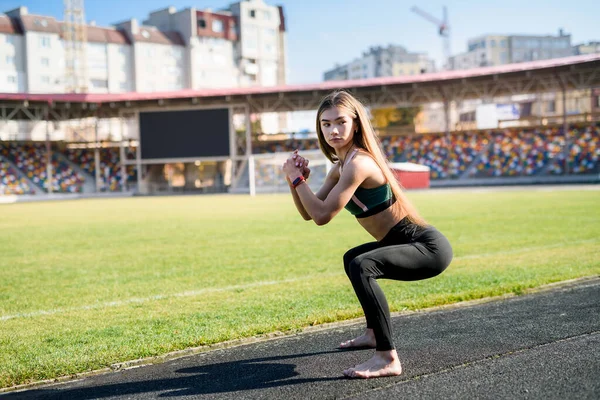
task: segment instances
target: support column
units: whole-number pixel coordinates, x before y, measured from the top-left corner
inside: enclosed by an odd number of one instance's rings
[[[50,137],[50,127],[49,114],[46,110],[46,144],[47,166],[46,170],[47,174],[47,190],[48,194],[52,194],[53,192],[52,184],[53,182],[52,159],[52,153]]]
[[[255,186],[255,167],[254,158],[252,155],[251,120],[250,117],[250,107],[246,106],[245,110],[246,140],[246,156],[248,160],[249,180],[249,188],[251,197],[256,195]]]
[[[120,136],[120,158],[121,164],[120,168],[121,178],[121,188],[122,192],[126,192],[127,188],[127,177],[128,179],[126,168],[126,159],[127,161],[125,150],[124,127],[124,120],[122,116],[119,116]]]
[[[136,152],[136,156],[137,178],[137,188],[138,194],[142,192],[142,167],[141,144],[141,130],[139,120],[139,113],[136,113],[135,116],[138,128],[138,136]]]
[[[446,93],[440,85],[438,88],[438,92],[439,92],[443,100],[444,110],[444,130],[445,134],[449,134],[450,130],[450,102]]]
[[[94,146],[95,168],[96,192],[99,193],[101,188],[100,178],[101,178],[100,154],[99,149],[98,133],[99,127],[99,120],[97,117],[95,121],[94,138]]]
[[[450,102],[446,99],[444,99],[444,112],[445,130],[445,134],[449,134],[450,132]]]
[[[570,175],[569,168],[570,168],[569,163],[569,156],[570,150],[568,130],[567,114],[566,97],[566,90],[561,80],[562,99],[563,105],[562,109],[563,113],[563,130],[565,138],[565,150],[564,148],[565,156],[565,175]]]
[[[227,174],[232,177],[237,177],[237,165],[238,161],[237,156],[237,133],[235,130],[233,122],[235,113],[235,107],[229,107],[229,127],[230,149],[230,158],[225,164],[226,169],[223,173],[224,178]],[[228,186],[225,182],[228,180],[224,179],[224,185]],[[232,184],[232,180],[229,180],[230,184]]]

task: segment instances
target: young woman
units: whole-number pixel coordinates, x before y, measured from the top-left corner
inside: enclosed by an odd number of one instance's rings
[[[307,161],[295,151],[286,161],[283,166],[296,207],[305,220],[312,220],[318,225],[325,225],[344,208],[356,217],[359,223],[376,241],[364,244],[347,251],[343,258],[345,270],[352,284],[366,317],[366,330],[364,334],[354,339],[341,343],[340,348],[369,347],[376,349],[374,356],[366,362],[345,370],[343,375],[353,378],[366,378],[399,375],[403,371],[392,338],[390,314],[385,296],[376,280],[380,278],[407,281],[424,279],[436,276],[446,269],[452,258],[452,249],[447,239],[436,229],[424,221],[403,193],[388,164],[369,120],[365,107],[350,94],[344,91],[336,91],[323,98],[317,113],[317,131],[321,150],[334,165],[317,193],[313,193],[305,182],[310,174]]]

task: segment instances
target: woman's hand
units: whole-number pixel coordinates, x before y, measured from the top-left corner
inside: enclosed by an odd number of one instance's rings
[[[282,167],[282,169],[285,174],[287,179],[291,182],[298,177],[302,175],[303,177],[302,168],[297,167],[296,165],[296,161],[290,156],[284,163]]]
[[[298,150],[294,150],[291,156],[287,159],[283,165],[282,169],[285,174],[290,182],[292,181],[301,175],[306,179],[310,176],[310,170],[308,167],[308,160],[298,154]]]
[[[296,161],[296,166],[301,169],[303,177],[307,180],[310,175],[311,170],[308,168],[309,160],[306,159],[298,154],[298,150],[295,150],[291,157]]]

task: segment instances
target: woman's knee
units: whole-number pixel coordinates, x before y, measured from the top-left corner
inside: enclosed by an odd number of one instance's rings
[[[347,273],[351,281],[361,281],[369,277],[374,275],[373,268],[375,262],[369,258],[357,256],[348,264]]]
[[[350,265],[352,262],[357,256],[358,255],[355,248],[349,250],[344,254],[343,258],[344,268],[346,273],[349,278],[350,276]]]

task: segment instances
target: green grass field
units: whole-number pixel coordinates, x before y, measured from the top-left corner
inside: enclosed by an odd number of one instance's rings
[[[106,199],[2,205],[0,209],[0,388],[104,368],[114,363],[167,353],[171,351],[278,331],[293,332],[311,325],[354,318],[363,315],[343,270],[342,256],[347,249],[371,239],[346,211],[325,226],[318,227],[299,218],[289,195],[235,196],[207,196]],[[382,281],[392,311],[409,310],[515,292],[557,281],[600,274],[600,190],[501,190],[489,192],[465,191],[408,192],[424,216],[450,239],[456,257],[446,272],[435,279],[417,282]]]

